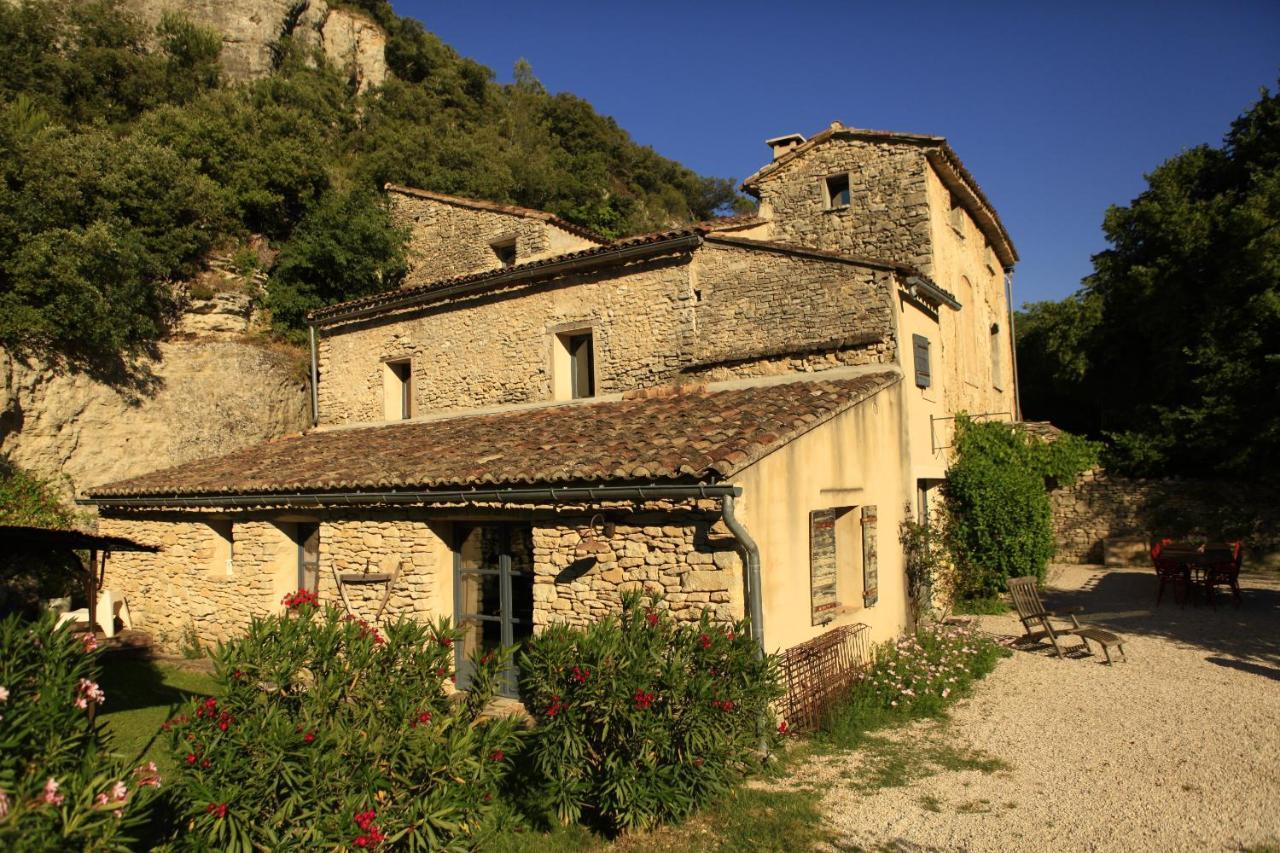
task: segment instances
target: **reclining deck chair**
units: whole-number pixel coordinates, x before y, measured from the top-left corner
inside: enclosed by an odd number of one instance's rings
[[[1011,578],[1008,583],[1009,592],[1025,632],[1020,641],[1043,643],[1047,638],[1060,658],[1065,657],[1064,650],[1059,641],[1061,637],[1073,635],[1079,637],[1081,645],[1069,647],[1068,651],[1082,650],[1087,654],[1092,654],[1088,640],[1093,639],[1103,648],[1108,664],[1112,663],[1110,648],[1116,646],[1124,658],[1123,639],[1111,632],[1098,628],[1080,625],[1075,615],[1076,608],[1060,614],[1047,611],[1039,596],[1036,577]],[[1070,626],[1052,624],[1053,618],[1061,621],[1070,620]]]

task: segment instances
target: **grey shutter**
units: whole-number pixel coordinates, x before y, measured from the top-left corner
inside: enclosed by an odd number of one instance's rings
[[[810,512],[811,614],[811,625],[821,625],[831,621],[840,607],[836,558],[836,533],[835,528],[838,512],[833,509]]]
[[[873,505],[862,507],[861,512],[863,555],[863,586],[864,606],[870,607],[878,602],[877,524],[877,507]]]
[[[923,388],[931,387],[930,343],[929,339],[921,335],[913,334],[912,339],[915,374],[915,382],[918,387]]]

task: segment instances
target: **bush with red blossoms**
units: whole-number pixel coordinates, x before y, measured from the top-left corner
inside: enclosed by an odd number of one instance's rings
[[[769,705],[782,694],[775,657],[759,657],[746,624],[714,624],[705,612],[697,623],[677,624],[666,610],[633,594],[624,596],[622,613],[583,628],[553,625],[525,643],[519,658],[522,697],[538,722],[524,747],[531,776],[527,785],[534,808],[563,823],[588,820],[613,831],[636,829],[682,818],[731,787],[762,760],[761,746],[772,747],[780,736]]]
[[[172,783],[185,832],[178,842],[202,849],[431,849],[476,846],[494,828],[495,796],[518,745],[517,722],[508,718],[482,719],[509,658],[495,653],[474,662],[472,689],[464,698],[449,695],[456,633],[443,619],[432,627],[405,620],[375,626],[345,617],[344,612],[302,595],[289,597],[285,614],[254,620],[244,636],[219,646],[214,655],[220,698],[197,698],[166,724],[179,770]]]
[[[96,705],[111,701],[98,685],[99,674],[96,647],[65,627],[56,628],[56,617],[48,613],[32,623],[14,615],[0,621],[0,850],[83,850],[132,848],[149,817],[160,778],[153,764],[131,768],[112,755],[107,731],[90,720]]]

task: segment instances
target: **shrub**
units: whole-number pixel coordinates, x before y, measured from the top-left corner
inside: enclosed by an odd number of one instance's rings
[[[1029,575],[1043,579],[1046,564],[1055,551],[1047,482],[1071,479],[1096,461],[1096,445],[1065,433],[1053,442],[1039,441],[1017,426],[993,421],[978,423],[961,416],[956,422],[955,457],[942,487],[946,502],[946,543],[957,570],[956,591],[961,598],[984,598],[1006,590],[1008,578]]]
[[[91,721],[91,708],[104,700],[97,683],[96,644],[57,626],[53,614],[47,614],[33,623],[13,616],[0,621],[0,848],[11,850],[97,849],[125,849],[136,839],[136,829],[146,822],[160,778],[152,765],[131,770],[111,755],[107,733]]]
[[[827,717],[822,726],[823,736],[838,745],[847,746],[856,744],[863,732],[893,720],[940,715],[948,705],[969,693],[973,683],[990,672],[999,658],[1008,654],[1007,650],[971,626],[932,624],[917,629],[916,634],[885,643],[876,649],[871,667]]]
[[[251,622],[246,635],[216,648],[215,674],[223,699],[199,698],[167,724],[177,765],[175,800],[192,846],[224,849],[337,848],[393,846],[409,850],[474,845],[490,830],[497,788],[518,745],[515,720],[504,717],[485,719],[480,717],[510,656],[487,653],[476,661],[471,691],[463,700],[446,692],[457,634],[444,619],[430,628],[404,619],[378,629],[345,616],[339,608],[318,606],[314,595],[301,592],[287,598],[288,612]]]
[[[760,657],[744,623],[714,626],[705,611],[697,623],[677,626],[667,611],[644,606],[638,594],[624,596],[622,612],[583,628],[553,625],[527,642],[519,658],[522,695],[538,723],[526,747],[534,807],[566,824],[588,816],[612,831],[642,828],[687,815],[724,791],[760,761],[759,746],[771,745],[777,734],[769,704],[781,695],[776,657]]]

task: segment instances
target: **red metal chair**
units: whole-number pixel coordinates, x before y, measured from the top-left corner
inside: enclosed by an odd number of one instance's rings
[[[1158,541],[1152,548],[1150,553],[1159,582],[1156,605],[1160,604],[1166,585],[1173,584],[1175,601],[1184,604],[1190,580],[1189,573],[1185,560],[1165,554],[1167,547],[1172,544],[1172,540],[1167,538]]]
[[[1214,589],[1218,586],[1226,586],[1231,589],[1235,606],[1239,607],[1241,603],[1241,596],[1238,579],[1243,557],[1243,541],[1237,541],[1223,546],[1206,546],[1206,554],[1218,555],[1215,559],[1206,564],[1201,581],[1207,600],[1216,607],[1214,600]]]

